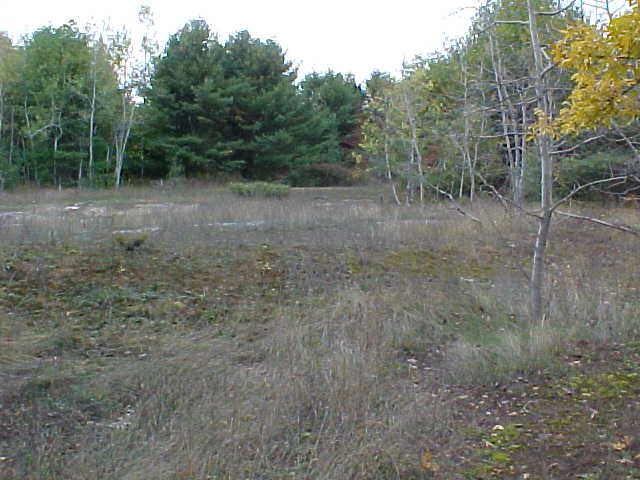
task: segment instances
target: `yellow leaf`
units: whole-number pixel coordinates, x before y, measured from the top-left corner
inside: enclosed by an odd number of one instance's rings
[[[611,444],[611,448],[616,451],[621,451],[626,449],[627,448],[627,444],[623,442],[614,442],[612,443]]]
[[[433,456],[429,452],[425,452],[421,455],[420,462],[421,466],[424,470],[432,472],[438,472],[440,468],[438,464],[433,461]]]

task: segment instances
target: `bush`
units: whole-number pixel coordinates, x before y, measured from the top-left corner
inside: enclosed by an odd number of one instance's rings
[[[342,186],[350,186],[354,184],[354,179],[351,170],[339,164],[325,163],[317,163],[298,169],[288,175],[286,180],[289,185],[296,187],[319,187]]]
[[[282,198],[288,196],[290,189],[288,185],[264,182],[256,182],[252,183],[233,183],[229,185],[229,189],[235,194],[242,196],[254,197],[257,196],[261,197]]]

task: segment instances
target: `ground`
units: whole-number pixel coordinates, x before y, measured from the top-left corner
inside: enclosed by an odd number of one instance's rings
[[[294,190],[288,199],[244,199],[216,187],[194,186],[166,193],[142,188],[117,193],[29,191],[3,195],[0,216],[0,461],[0,477],[10,479],[273,479],[296,478],[321,479],[609,479],[640,478],[640,339],[637,238],[566,218],[555,221],[548,256],[548,314],[544,325],[532,325],[527,316],[527,276],[536,223],[487,200],[464,206],[482,220],[481,226],[442,203],[400,208],[380,202],[380,187]],[[587,205],[572,205],[573,210],[635,226],[639,221],[635,209],[600,209]]]

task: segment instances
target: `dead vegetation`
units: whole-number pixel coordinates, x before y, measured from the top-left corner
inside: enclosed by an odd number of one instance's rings
[[[284,200],[239,199],[204,188],[160,200],[144,189],[115,200],[65,197],[10,196],[24,223],[1,226],[0,266],[0,477],[10,479],[307,479],[538,478],[638,478],[638,316],[636,239],[571,220],[559,220],[550,241],[548,314],[545,326],[530,327],[526,305],[526,277],[536,225],[487,201],[473,207],[482,227],[439,204],[413,209],[380,206],[374,189],[295,190]],[[150,232],[136,248],[123,248],[113,240],[114,230]],[[637,224],[636,211],[619,209],[588,212]],[[89,213],[98,208],[105,216],[99,224]]]

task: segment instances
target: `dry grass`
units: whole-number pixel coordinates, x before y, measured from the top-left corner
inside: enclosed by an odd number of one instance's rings
[[[300,305],[279,315],[273,337],[240,354],[227,342],[201,335],[172,346],[172,360],[153,364],[152,371],[145,369],[144,380],[152,394],[139,403],[134,432],[153,441],[144,442],[142,451],[122,452],[119,444],[114,445],[118,452],[100,451],[99,465],[86,464],[87,472],[101,467],[117,478],[242,478],[351,478],[373,478],[383,470],[407,472],[415,468],[415,457],[420,453],[419,446],[410,442],[423,428],[432,441],[449,431],[447,405],[424,404],[409,377],[408,363],[403,364],[386,338],[375,333],[377,328],[393,329],[393,325],[381,325],[385,317],[376,309],[375,298],[360,292],[342,294],[338,304],[309,315],[309,309]],[[94,455],[73,460],[76,466],[95,459]],[[106,465],[103,458],[115,458],[120,466]]]
[[[549,252],[548,318],[544,326],[529,325],[525,274],[536,227],[528,217],[514,216],[489,201],[473,207],[485,224],[481,228],[442,205],[398,209],[379,204],[374,189],[294,190],[288,200],[240,200],[223,190],[203,187],[162,196],[151,189],[125,191],[115,200],[105,193],[73,199],[60,192],[26,192],[7,199],[25,212],[20,225],[4,225],[0,297],[0,405],[0,474],[9,479],[285,479],[375,479],[470,478],[472,432],[485,427],[487,414],[475,412],[487,385],[508,384],[515,378],[561,377],[568,368],[564,357],[578,345],[602,346],[638,339],[637,262],[633,240],[571,221],[556,222]],[[118,229],[150,232],[136,249],[121,248],[112,237]],[[460,409],[460,400],[469,398],[476,407]],[[625,210],[609,214],[633,221]],[[72,200],[81,208],[66,211]]]

